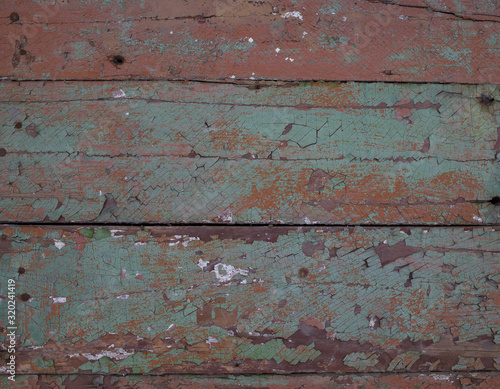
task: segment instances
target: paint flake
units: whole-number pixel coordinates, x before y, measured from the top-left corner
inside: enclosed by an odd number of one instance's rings
[[[243,276],[247,276],[248,274],[248,270],[244,270],[239,268],[235,268],[234,266],[220,263],[215,266],[215,267],[213,271],[214,272],[217,279],[221,282],[225,282],[230,281],[235,275],[239,274]],[[225,273],[221,273],[221,269],[222,267],[222,271]]]
[[[56,239],[54,239],[54,244],[59,250],[63,248],[65,245],[66,244],[61,241]]]
[[[121,89],[118,91],[116,91],[112,92],[113,96],[116,100],[116,98],[121,98],[126,97],[126,96],[125,92]]]
[[[291,12],[287,12],[281,15],[282,18],[297,18],[301,20],[303,20],[303,18],[302,14],[298,11],[293,11]]]
[[[56,303],[66,303],[67,300],[66,297],[52,297],[54,305]]]

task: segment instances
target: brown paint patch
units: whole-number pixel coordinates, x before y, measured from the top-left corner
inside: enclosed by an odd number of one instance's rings
[[[34,138],[36,138],[39,134],[36,129],[36,126],[33,122],[26,127],[26,133],[30,136]]]
[[[291,123],[287,125],[282,133],[282,135],[286,135],[287,134],[291,131],[293,124]]]
[[[310,176],[309,181],[306,186],[308,191],[318,191],[320,192],[324,187],[327,181],[331,180],[333,178],[331,175],[320,169],[318,169],[313,171],[313,172]]]
[[[312,257],[317,251],[321,251],[325,249],[325,246],[323,241],[307,241],[302,244],[302,250],[305,255],[309,257]]]
[[[232,311],[228,311],[224,309],[220,308],[214,308],[214,315],[213,324],[222,328],[228,328],[234,326],[236,323],[238,315],[238,310],[237,308]]]
[[[309,326],[313,326],[319,329],[324,330],[325,328],[324,324],[321,321],[314,317],[310,316],[308,316],[303,322],[307,324]]]
[[[397,260],[397,259],[404,258],[418,252],[422,251],[422,248],[407,246],[405,241],[403,240],[391,246],[387,244],[383,243],[376,246],[374,248],[375,253],[379,256],[382,267],[383,267]]]
[[[420,150],[420,152],[427,153],[429,151],[430,147],[430,138],[428,137],[424,140],[424,144],[423,146]]]
[[[200,326],[205,327],[210,326],[214,324],[214,322],[212,318],[212,304],[206,302],[203,306],[196,311],[197,323]]]
[[[300,278],[306,278],[309,274],[309,270],[306,268],[304,267],[299,269],[298,274]]]
[[[6,148],[0,148],[0,157],[4,157],[7,153],[5,149]]]

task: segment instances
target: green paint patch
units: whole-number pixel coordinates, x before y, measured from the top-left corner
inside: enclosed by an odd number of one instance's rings
[[[378,356],[373,353],[371,354],[359,352],[355,352],[345,356],[344,360],[344,364],[351,367],[355,368],[359,371],[363,371],[371,367],[375,366],[378,362]]]
[[[94,229],[80,229],[78,232],[82,235],[90,239],[94,237]]]
[[[99,229],[95,232],[94,237],[97,241],[98,240],[109,238],[111,236],[111,232],[109,230],[105,229]]]

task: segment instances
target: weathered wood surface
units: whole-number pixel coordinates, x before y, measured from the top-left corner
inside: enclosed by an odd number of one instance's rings
[[[15,389],[43,389],[47,388],[78,389],[88,388],[99,389],[111,388],[122,389],[156,389],[160,388],[169,389],[182,389],[186,388],[195,389],[334,389],[338,388],[367,389],[392,389],[429,387],[444,389],[462,388],[473,389],[490,389],[500,387],[500,377],[498,372],[477,372],[473,373],[396,374],[370,375],[291,375],[225,376],[213,377],[207,376],[151,376],[129,375],[125,376],[93,375],[44,375],[20,376],[11,387]]]
[[[15,278],[19,297],[17,319],[17,374],[130,373],[202,373],[381,372],[496,370],[500,369],[500,291],[500,228],[390,228],[239,227],[233,226],[118,228],[4,226],[1,233],[0,292],[5,298],[7,279]],[[3,322],[6,318],[6,300],[2,300],[0,314]]]
[[[9,0],[2,3],[0,18],[1,43],[0,76],[18,79],[211,79],[254,79],[452,82],[469,83],[500,82],[499,62],[500,8],[497,0],[446,0],[429,2],[422,0],[393,1],[379,0],[364,1],[338,0],[327,2],[316,0],[301,1],[279,0],[274,2],[237,0],[209,1],[139,1],[126,0],[101,2],[71,1],[42,2],[26,0]]]
[[[495,87],[367,83],[319,83],[264,85],[259,88],[221,84],[160,82],[156,83],[124,82],[75,84],[53,83],[11,83],[1,83],[0,124],[0,220],[6,222],[127,222],[131,223],[218,222],[369,224],[468,224],[497,223],[499,219],[500,172],[499,167],[500,148],[499,91]]]

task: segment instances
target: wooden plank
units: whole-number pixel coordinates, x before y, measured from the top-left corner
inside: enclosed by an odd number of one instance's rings
[[[237,0],[211,1],[141,1],[125,0],[101,2],[75,1],[50,3],[31,0],[9,0],[3,2],[0,18],[0,31],[5,38],[1,41],[0,76],[18,79],[180,79],[227,80],[234,77],[243,79],[393,81],[476,83],[500,83],[499,61],[500,9],[496,0],[445,0],[430,3],[423,0],[408,0],[404,2],[379,0],[353,2],[349,0],[324,1],[318,0],[297,1],[281,0],[274,2]]]
[[[499,90],[489,86],[428,85],[373,83],[311,83],[250,86],[205,83],[139,82],[97,82],[93,83],[2,83],[0,110],[0,220],[7,222],[125,222],[129,223],[220,222],[363,224],[467,224],[498,223],[500,136],[498,110]]]
[[[2,333],[5,341],[7,280],[15,279],[17,296],[17,374],[72,374],[193,373],[208,374],[319,372],[452,372],[474,370],[498,370],[500,366],[500,318],[498,312],[500,301],[500,227],[455,228],[351,228],[202,226],[198,227],[65,227],[3,226],[1,236],[0,280]]]
[[[143,376],[137,375],[117,376],[95,375],[38,375],[16,377],[16,382],[10,386],[15,389],[45,389],[49,384],[52,389],[58,388],[67,389],[99,388],[104,389],[108,388],[129,389],[143,388],[147,389],[170,388],[211,389],[301,389],[333,389],[337,388],[370,389],[381,388],[392,389],[428,387],[435,388],[451,388],[490,389],[500,386],[500,377],[498,372],[475,372],[477,373],[417,374],[352,375],[342,375],[338,376],[313,374],[307,375],[287,375],[231,376],[216,377],[210,376]],[[0,376],[0,382],[8,382]]]

